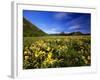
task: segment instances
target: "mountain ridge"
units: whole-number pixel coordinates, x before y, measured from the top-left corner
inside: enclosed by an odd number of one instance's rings
[[[47,35],[45,32],[40,29],[35,25],[33,24],[29,21],[23,17],[23,36],[25,37],[29,37],[42,36]]]

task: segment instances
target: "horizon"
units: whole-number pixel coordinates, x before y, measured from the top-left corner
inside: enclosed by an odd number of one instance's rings
[[[85,34],[87,33],[91,34],[91,14],[89,13],[79,13],[65,12],[61,12],[45,11],[41,11],[27,10],[23,10],[23,17],[33,24],[35,25],[40,29],[46,33],[51,34],[56,34],[54,33],[58,34],[62,32],[67,33],[76,32],[80,32]]]

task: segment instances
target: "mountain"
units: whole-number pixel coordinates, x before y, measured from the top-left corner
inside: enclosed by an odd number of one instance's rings
[[[58,34],[54,33],[56,34],[49,34],[51,35],[58,36],[62,35],[60,36],[75,36],[86,35],[90,35],[90,33],[84,33],[77,31],[79,32],[74,32],[66,33],[62,32]]]
[[[77,32],[72,32],[67,35],[77,35],[75,36],[80,35],[90,35],[90,33],[83,33],[79,31]]]
[[[73,33],[69,33],[69,35],[83,35],[83,33],[81,32],[71,32]]]
[[[38,37],[36,36],[41,36],[48,35],[36,26],[27,20],[28,19],[23,18],[23,36],[26,37],[36,37],[34,36]]]

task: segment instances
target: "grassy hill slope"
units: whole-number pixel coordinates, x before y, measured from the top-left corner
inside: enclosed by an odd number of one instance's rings
[[[23,35],[24,37],[28,37],[41,36],[48,35],[46,33],[41,30],[36,26],[34,25],[30,22],[24,18],[23,19]]]

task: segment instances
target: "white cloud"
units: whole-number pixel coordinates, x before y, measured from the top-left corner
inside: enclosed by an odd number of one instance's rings
[[[70,30],[75,30],[80,29],[80,25],[75,25],[68,28]]]
[[[83,22],[81,21],[85,18],[82,16],[79,17],[74,19],[70,21],[66,22],[65,26],[67,26],[76,25],[71,27],[76,27],[74,26],[79,27],[81,26],[77,25]]]
[[[67,19],[72,18],[68,15],[70,14],[65,13],[61,12],[63,13],[56,13],[54,16],[55,19],[60,20],[64,19],[65,18],[69,18]]]
[[[57,33],[61,33],[57,31],[57,28],[53,28],[45,30],[46,33],[52,34]]]
[[[57,18],[62,18],[66,16],[66,13],[58,13],[54,16]]]

